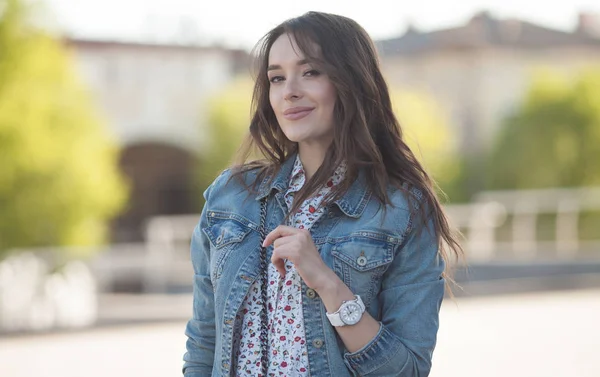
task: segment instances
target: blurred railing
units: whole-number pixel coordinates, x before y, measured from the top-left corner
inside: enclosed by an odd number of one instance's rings
[[[161,216],[150,218],[146,224],[145,243],[111,245],[68,253],[62,248],[19,250],[14,257],[0,262],[0,329],[46,328],[58,326],[83,326],[94,321],[96,313],[95,301],[98,292],[110,292],[120,290],[124,287],[138,292],[160,292],[189,291],[193,275],[189,247],[192,233],[199,219],[199,215]],[[470,204],[447,205],[446,210],[453,225],[462,231],[468,263],[539,261],[568,261],[600,258],[600,188],[581,188],[577,189],[559,189],[481,192]],[[94,255],[84,261],[63,261],[60,256],[65,254]],[[587,216],[587,234],[584,238],[580,231],[583,215]],[[591,213],[593,222],[588,221]]]
[[[17,252],[0,262],[0,333],[37,330],[41,331],[59,328],[74,328],[92,325],[97,320],[97,285],[96,278],[88,266],[80,260],[63,260],[64,251],[48,248]]]
[[[600,213],[600,188],[579,188],[577,189],[550,189],[507,191],[486,191],[477,195],[472,203],[461,205],[450,205],[445,207],[453,224],[464,232],[465,238],[465,246],[470,261],[486,261],[498,259],[529,259],[542,258],[546,259],[587,257],[594,251],[600,252],[600,216],[595,223],[597,227],[592,237],[584,240],[579,233],[579,225],[582,214]],[[552,230],[544,240],[539,236],[541,219],[545,216],[544,223],[553,222]]]
[[[579,234],[578,227],[581,214],[585,212],[600,212],[600,188],[580,188],[578,189],[558,189],[503,191],[489,191],[480,193],[471,204],[449,205],[445,207],[452,224],[461,230],[465,237],[464,244],[468,262],[484,262],[498,260],[542,260],[600,257],[600,228],[594,233],[595,239],[582,240]],[[162,216],[153,218],[148,222],[146,234],[147,244],[147,254],[144,265],[146,267],[144,288],[149,291],[164,291],[169,284],[178,284],[190,281],[191,271],[189,260],[189,242],[191,234],[199,219],[199,215],[187,215],[185,216]],[[551,240],[544,240],[538,237],[540,216],[550,215],[554,223]]]

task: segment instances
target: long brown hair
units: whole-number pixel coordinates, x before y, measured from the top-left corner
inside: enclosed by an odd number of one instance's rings
[[[345,193],[361,170],[366,174],[368,189],[384,204],[391,204],[386,189],[390,183],[404,192],[414,208],[420,208],[423,224],[432,220],[439,242],[440,255],[448,265],[450,255],[459,259],[464,255],[456,234],[450,227],[434,188],[434,183],[404,141],[400,125],[393,112],[388,88],[381,71],[375,47],[367,32],[353,20],[342,16],[318,12],[309,12],[301,16],[285,21],[264,36],[255,49],[257,68],[252,102],[253,114],[250,126],[250,135],[238,158],[233,176],[239,176],[246,171],[257,169],[257,177],[251,191],[256,191],[259,184],[267,177],[273,178],[290,155],[297,151],[297,145],[286,138],[279,125],[269,100],[269,82],[267,72],[269,52],[274,42],[284,34],[294,38],[298,47],[310,62],[328,75],[336,89],[337,97],[334,112],[334,139],[321,166],[296,196],[291,214],[311,195],[324,185],[342,161],[347,163],[346,177],[325,200],[330,203]],[[265,160],[246,162],[252,148],[258,148]],[[416,188],[423,198],[417,198],[412,188]]]

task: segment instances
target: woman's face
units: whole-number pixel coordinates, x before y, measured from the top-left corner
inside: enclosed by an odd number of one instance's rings
[[[270,84],[269,94],[270,102],[279,124],[283,132],[290,141],[311,146],[327,149],[331,143],[333,136],[333,115],[336,98],[335,88],[327,75],[307,60],[296,44],[294,39],[287,34],[283,34],[272,45],[268,58],[268,68],[267,73]]]

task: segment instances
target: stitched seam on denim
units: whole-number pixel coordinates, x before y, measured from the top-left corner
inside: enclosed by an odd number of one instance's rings
[[[322,325],[321,327],[323,340],[327,339],[326,338],[325,329],[324,323],[326,319],[329,323],[329,321],[324,313],[326,313],[326,310],[324,309],[324,305],[320,305],[320,313]],[[328,346],[329,347],[326,343],[324,346],[325,347],[324,352],[325,350],[326,360],[326,367],[330,372],[331,361],[330,356],[331,358],[331,350],[327,350]],[[310,367],[309,370],[310,372]]]
[[[368,189],[367,189],[361,200],[357,209],[356,214],[361,213],[362,213],[364,209],[367,205],[370,200],[372,192]]]
[[[216,281],[221,277],[223,268],[223,265],[226,258],[231,252],[233,249],[234,245],[231,245],[231,246],[224,249],[220,249],[215,262],[214,280]]]
[[[336,243],[347,242],[354,238],[364,238],[373,239],[379,241],[385,241],[386,243],[397,244],[401,244],[404,237],[404,232],[401,237],[396,234],[392,234],[376,232],[364,230],[362,231],[355,231],[348,235],[339,237],[327,237],[326,240],[329,243]],[[390,236],[395,239],[393,241],[389,241]]]
[[[337,249],[332,249],[332,256],[338,260],[339,260],[345,264],[351,266],[355,270],[362,273],[373,270],[391,263],[393,260],[393,254],[389,253],[389,250],[386,254],[386,256],[384,259],[369,263],[364,266],[358,266],[355,261],[348,257]]]
[[[239,213],[225,211],[213,210],[207,210],[207,223],[210,225],[214,225],[214,220],[218,219],[222,220],[225,219],[229,219],[234,220],[247,227],[252,228],[258,228],[258,224],[250,220],[245,217],[238,214]]]
[[[216,240],[219,236],[215,237],[215,233],[210,229],[213,227],[207,227],[202,229],[216,249],[221,249],[233,243],[238,243],[242,241],[252,230],[251,228],[247,228],[243,230],[237,235],[228,239],[226,243],[216,244]]]
[[[385,293],[392,290],[398,289],[409,288],[414,286],[430,284],[435,283],[439,283],[440,281],[444,281],[445,283],[445,279],[439,277],[434,280],[429,280],[431,281],[413,283],[397,286],[385,289],[385,290],[380,291],[380,294]]]

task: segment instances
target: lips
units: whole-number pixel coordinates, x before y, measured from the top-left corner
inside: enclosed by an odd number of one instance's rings
[[[283,114],[284,118],[288,119],[289,120],[297,120],[303,118],[311,113],[314,109],[314,107],[293,107],[295,108],[290,108],[284,111]]]

